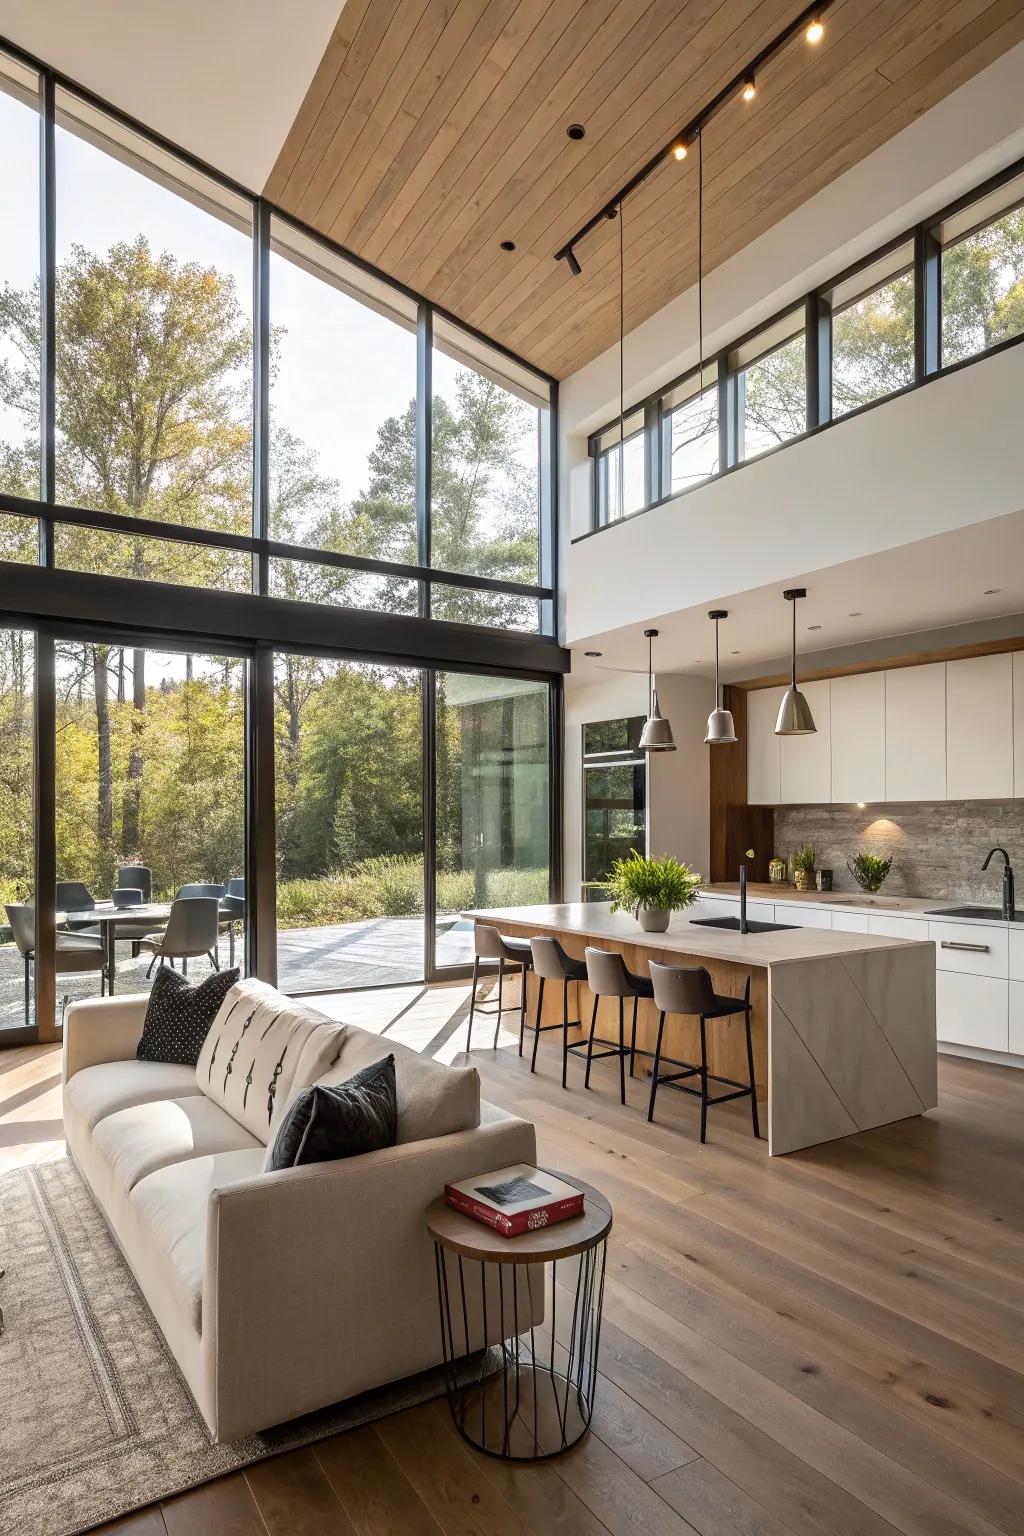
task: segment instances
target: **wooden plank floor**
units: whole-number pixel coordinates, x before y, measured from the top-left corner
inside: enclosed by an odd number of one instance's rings
[[[599,1184],[615,1207],[602,1340],[602,1378],[593,1435],[566,1458],[534,1469],[508,1467],[470,1452],[452,1431],[443,1403],[426,1405],[232,1475],[102,1528],[129,1536],[598,1536],[888,1536],[1024,1536],[1024,1072],[942,1058],[939,1110],[920,1119],[775,1161],[752,1139],[742,1102],[711,1113],[709,1145],[696,1141],[696,1109],[681,1096],[663,1092],[655,1125],[646,1124],[644,1084],[630,1083],[628,1106],[619,1107],[614,1062],[594,1067],[594,1091],[582,1089],[582,1063],[570,1062],[570,1091],[562,1092],[552,1035],[544,1039],[535,1077],[504,1032],[498,1050],[474,1049],[487,1097],[536,1121],[542,1160]],[[58,1054],[50,1046],[0,1053],[0,1168],[60,1154]],[[409,988],[333,999],[330,1010],[449,1061],[464,1050],[466,988]],[[477,1025],[475,1044],[490,1044],[490,1029]]]

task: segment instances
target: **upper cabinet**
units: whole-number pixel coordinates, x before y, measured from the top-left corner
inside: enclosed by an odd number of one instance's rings
[[[780,785],[781,791],[779,804],[827,803],[833,798],[831,784],[830,681],[825,680],[800,684],[813,716],[817,731],[808,736],[781,736]]]
[[[781,687],[749,691],[747,698],[747,722],[748,803],[753,804],[775,805],[781,802],[781,740],[774,732],[779,706],[785,690]]]
[[[831,679],[831,800],[838,803],[877,802],[886,799],[885,673],[873,672]]]
[[[891,801],[929,801],[947,799],[946,744],[946,665],[942,662],[890,670],[885,673],[884,737],[885,741],[885,790],[880,799]]]
[[[1024,650],[845,676],[802,684],[818,730],[808,737],[776,737],[773,731],[783,688],[748,691],[748,800],[751,805],[1004,799],[1024,796]]]
[[[946,793],[947,799],[1006,799],[1014,796],[1013,657],[1008,653],[957,660],[946,663],[947,726],[946,735],[947,776]]]

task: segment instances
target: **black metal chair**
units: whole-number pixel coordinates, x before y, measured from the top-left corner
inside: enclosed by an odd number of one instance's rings
[[[662,965],[652,961],[649,967],[653,984],[655,1004],[660,1012],[647,1120],[653,1120],[657,1089],[663,1083],[699,1098],[701,1106],[700,1141],[706,1143],[707,1106],[749,1096],[754,1136],[759,1137],[759,1129],[751,1031],[750,976],[746,981],[743,998],[716,994],[709,973],[705,967],[686,968]],[[744,1015],[749,1080],[747,1085],[708,1071],[706,1027],[708,1021],[740,1014]],[[699,1066],[662,1056],[662,1041],[667,1013],[699,1018],[701,1059]],[[726,1085],[734,1091],[711,1097],[708,1093],[708,1082]],[[680,1080],[695,1076],[699,1077],[700,1089],[695,1088]],[[681,1070],[670,1073],[661,1073],[662,1061]]]
[[[526,992],[526,974],[532,967],[532,953],[529,941],[505,937],[493,925],[476,923],[474,933],[474,958],[470,1010],[468,1022],[466,1051],[470,1052],[474,1014],[478,1011],[496,1018],[494,1042],[496,1048],[503,1011],[503,986],[505,967],[510,966],[519,969],[521,976],[519,1055],[522,1055],[525,1024]],[[496,1007],[478,1003],[476,998],[481,962],[497,962],[498,990]]]
[[[96,905],[95,899],[85,883],[78,881],[57,881],[55,892],[55,904],[58,912],[87,912],[93,910]],[[101,937],[100,928],[94,923],[90,923],[88,919],[79,918],[67,923],[68,931],[87,934],[92,937]]]
[[[127,865],[119,867],[117,884],[119,888],[134,888],[140,890],[142,904],[149,904],[152,899],[152,872],[148,867],[140,865]]]
[[[586,981],[587,977],[586,962],[569,956],[558,940],[550,936],[536,936],[530,939],[534,971],[538,979],[536,1017],[533,1025],[534,1037],[530,1073],[536,1071],[537,1051],[540,1033],[557,1028],[562,1031],[562,1086],[567,1088],[567,1062],[570,1051],[580,1052],[586,1049],[585,1042],[569,1043],[568,1032],[571,1027],[582,1027],[580,1018],[570,1020],[569,1015],[568,990],[570,982]],[[563,1005],[561,1023],[541,1024],[545,983],[549,981],[561,984]]]
[[[234,966],[235,950],[235,933],[236,923],[244,926],[246,909],[245,898],[245,881],[243,877],[233,877],[228,880],[225,894],[220,898],[220,929],[227,929],[229,940],[229,965]]]
[[[653,997],[653,988],[649,979],[630,972],[619,953],[588,947],[585,952],[588,984],[594,996],[594,1001],[587,1048],[587,1062],[584,1086],[589,1089],[592,1062],[609,1056],[619,1057],[620,1103],[626,1103],[625,1066],[627,1055],[629,1059],[629,1076],[634,1076],[638,1001],[640,997]],[[595,1035],[599,1001],[603,995],[618,998],[618,1043]],[[624,1036],[625,1000],[628,996],[633,998],[631,1044],[626,1047]],[[593,1050],[595,1042],[608,1048],[595,1054]]]

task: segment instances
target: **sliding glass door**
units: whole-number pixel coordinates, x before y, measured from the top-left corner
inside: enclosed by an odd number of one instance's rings
[[[275,774],[277,870],[278,985],[290,992],[328,991],[421,981],[425,973],[424,930],[423,749],[422,672],[418,669],[281,652],[275,660]]]
[[[35,1005],[33,968],[34,920],[34,821],[33,736],[35,647],[32,631],[0,627],[0,855],[0,886],[3,908],[0,918],[0,1045],[13,1042],[27,1030],[34,1029]]]

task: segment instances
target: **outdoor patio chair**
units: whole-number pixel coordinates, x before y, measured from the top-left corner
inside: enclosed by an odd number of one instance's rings
[[[104,951],[101,939],[87,934],[57,932],[56,937],[56,975],[77,974],[99,971],[101,980],[101,997],[105,991]],[[8,904],[5,909],[15,942],[24,962],[24,1001],[26,1026],[30,1023],[31,1001],[31,975],[35,957],[35,915],[33,906],[26,904]],[[66,994],[62,1002],[68,1003]]]
[[[179,897],[173,902],[166,927],[162,933],[153,933],[140,940],[140,949],[152,951],[153,957],[146,974],[148,979],[158,959],[161,967],[168,961],[173,965],[175,959],[182,959],[182,974],[187,975],[188,959],[207,954],[215,968],[219,971],[219,960],[216,952],[219,918],[219,903],[217,898],[212,896]]]
[[[84,882],[77,881],[58,881],[56,885],[55,900],[57,912],[80,912],[92,910],[96,904],[95,899]],[[68,931],[87,934],[92,937],[100,937],[100,929],[94,924],[90,924],[86,918],[67,922]]]
[[[219,900],[226,894],[226,886],[222,883],[214,883],[194,883],[186,884],[179,888],[176,899],[184,899],[208,897],[213,897]]]
[[[244,928],[245,916],[245,881],[243,877],[233,877],[228,880],[226,892],[220,901],[220,930],[227,929],[229,940],[229,964],[234,966],[235,950],[235,928],[240,922]]]
[[[142,891],[142,903],[149,903],[152,899],[152,871],[147,867],[140,865],[128,865],[119,867],[117,882],[118,888],[128,888],[133,887]]]

